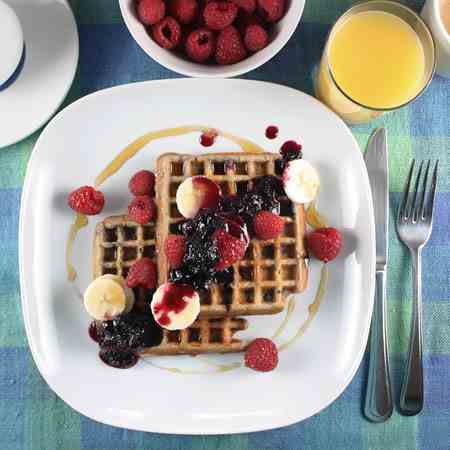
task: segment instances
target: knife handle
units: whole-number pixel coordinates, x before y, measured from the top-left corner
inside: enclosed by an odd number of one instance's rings
[[[371,326],[369,368],[366,395],[364,409],[364,413],[367,419],[374,422],[381,422],[385,421],[392,415],[393,409],[392,392],[389,367],[387,335],[386,298],[386,274],[384,270],[376,270],[376,284],[373,316]]]

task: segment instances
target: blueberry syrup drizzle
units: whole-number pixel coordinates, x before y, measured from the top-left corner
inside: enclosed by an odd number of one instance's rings
[[[127,369],[132,367],[137,364],[139,359],[139,355],[135,352],[131,350],[127,349],[121,349],[114,347],[101,347],[99,352],[99,356],[102,361],[109,366],[114,368],[121,369]]]
[[[97,326],[95,321],[94,321],[89,325],[88,332],[90,337],[93,341],[98,343],[99,342],[99,338],[97,330]]]
[[[214,233],[219,229],[226,229],[226,218],[215,210],[204,209],[194,218],[186,221],[181,225],[180,230],[186,239],[185,252],[182,266],[171,271],[169,275],[169,280],[175,283],[187,284],[193,287],[197,291],[204,291],[208,289],[211,283],[215,282],[216,278],[221,275],[215,269],[220,257],[217,241],[214,237]]]
[[[250,233],[254,216],[260,211],[265,210],[278,214],[280,211],[280,204],[277,193],[281,185],[282,190],[281,180],[274,176],[257,177],[253,182],[254,187],[241,195],[232,195],[224,198],[219,205],[220,210],[224,213],[240,217],[247,226]]]
[[[273,125],[271,125],[266,128],[265,133],[266,138],[272,140],[277,138],[279,131],[278,127]]]
[[[195,293],[194,289],[190,285],[184,284],[167,284],[164,290],[163,296],[160,302],[154,306],[154,311],[157,315],[161,314],[158,319],[159,323],[166,326],[170,324],[171,320],[169,316],[169,312],[173,312],[177,314],[184,310],[189,303],[183,299],[186,297],[193,297]]]
[[[218,135],[216,131],[212,130],[213,131],[207,131],[203,132],[200,136],[200,144],[205,147],[210,147],[214,144],[216,139]]]
[[[282,171],[289,162],[298,159],[302,159],[302,145],[293,140],[289,140],[284,142],[280,149],[279,153],[282,157],[281,166]]]
[[[146,347],[158,346],[161,343],[163,335],[161,327],[155,322],[152,315],[140,310],[134,309],[129,313],[110,320],[101,322],[96,328],[96,334],[94,335],[100,347],[99,356],[104,363],[115,368],[129,368],[135,365],[139,358],[139,350]],[[91,338],[91,326],[90,331]]]
[[[288,161],[301,158],[302,156],[302,145],[293,140],[289,140],[285,142],[284,142],[280,149],[280,153],[282,157],[285,161]]]

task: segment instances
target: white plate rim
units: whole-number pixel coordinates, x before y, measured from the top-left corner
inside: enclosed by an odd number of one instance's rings
[[[201,83],[203,79],[185,79],[156,80],[125,84],[104,89],[88,95],[77,100],[56,114],[45,128],[37,140],[28,164],[22,191],[19,221],[19,241],[18,245],[21,304],[27,339],[33,358],[41,375],[52,390],[66,403],[75,410],[87,417],[103,424],[139,431],[179,435],[217,435],[246,433],[270,430],[291,425],[302,421],[318,413],[326,408],[339,397],[350,383],[356,373],[364,355],[370,328],[374,300],[375,284],[374,276],[369,279],[369,286],[368,299],[370,312],[366,318],[363,333],[364,339],[360,342],[359,351],[348,373],[347,377],[338,384],[333,394],[315,411],[303,416],[293,414],[286,416],[281,420],[274,420],[270,426],[223,426],[213,429],[208,425],[209,429],[205,432],[200,426],[196,428],[190,427],[185,429],[181,426],[174,430],[168,426],[156,426],[152,425],[148,428],[130,425],[126,420],[122,421],[116,417],[112,421],[106,416],[94,415],[82,408],[67,401],[49,377],[45,373],[32,339],[30,328],[31,318],[28,312],[28,294],[26,288],[26,279],[24,269],[24,257],[25,215],[28,208],[28,200],[30,196],[29,175],[32,171],[40,143],[45,140],[46,135],[64,115],[68,111],[84,102],[89,102],[94,96],[106,95],[113,90],[122,90],[133,89],[135,85],[178,83]],[[368,202],[369,214],[368,218],[370,249],[369,273],[375,273],[375,228],[373,202]],[[358,154],[357,158],[363,170],[362,187],[370,200],[372,198],[368,176],[362,153],[356,140],[350,130],[341,119],[336,116],[340,122],[344,124],[344,128],[353,141]],[[310,98],[329,113],[332,112],[311,96],[295,89],[273,83],[253,80],[207,79],[208,82],[244,83],[269,85],[276,86],[293,91],[298,95],[302,95]]]

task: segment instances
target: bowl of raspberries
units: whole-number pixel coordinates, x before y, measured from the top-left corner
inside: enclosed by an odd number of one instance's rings
[[[196,77],[230,77],[240,75],[256,68],[268,61],[282,49],[294,32],[299,22],[303,11],[305,0],[120,0],[121,11],[125,22],[133,38],[148,55],[165,67],[181,74]]]

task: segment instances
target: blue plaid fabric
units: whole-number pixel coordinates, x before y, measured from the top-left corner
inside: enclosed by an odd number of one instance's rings
[[[363,149],[373,128],[382,125],[388,129],[390,142],[391,190],[392,210],[396,209],[410,158],[439,158],[441,162],[440,179],[433,235],[424,253],[424,351],[426,403],[423,413],[414,417],[404,417],[395,412],[390,421],[376,426],[362,418],[361,409],[367,366],[366,357],[352,382],[338,400],[321,413],[301,423],[280,429],[252,434],[204,437],[172,436],[129,431],[96,423],[72,410],[50,390],[39,374],[28,349],[20,308],[17,247],[17,236],[21,189],[28,159],[39,132],[21,142],[0,151],[0,318],[0,450],[154,449],[169,450],[181,449],[252,450],[299,449],[436,450],[450,450],[450,178],[449,174],[450,142],[450,81],[436,76],[425,94],[408,107],[381,118],[369,125],[353,127],[352,131]],[[173,78],[178,76],[151,60],[134,42],[122,21],[117,0],[71,0],[78,24],[80,40],[80,57],[78,73],[65,104],[94,91],[119,84],[152,79]],[[312,93],[311,71],[319,59],[330,24],[355,1],[349,0],[308,0],[301,24],[287,46],[273,59],[244,78],[270,81]],[[398,241],[391,220],[390,241],[391,262],[388,291],[391,358],[394,382],[397,394],[404,368],[411,312],[411,270],[407,253]],[[423,4],[422,0],[404,1],[418,12]]]

